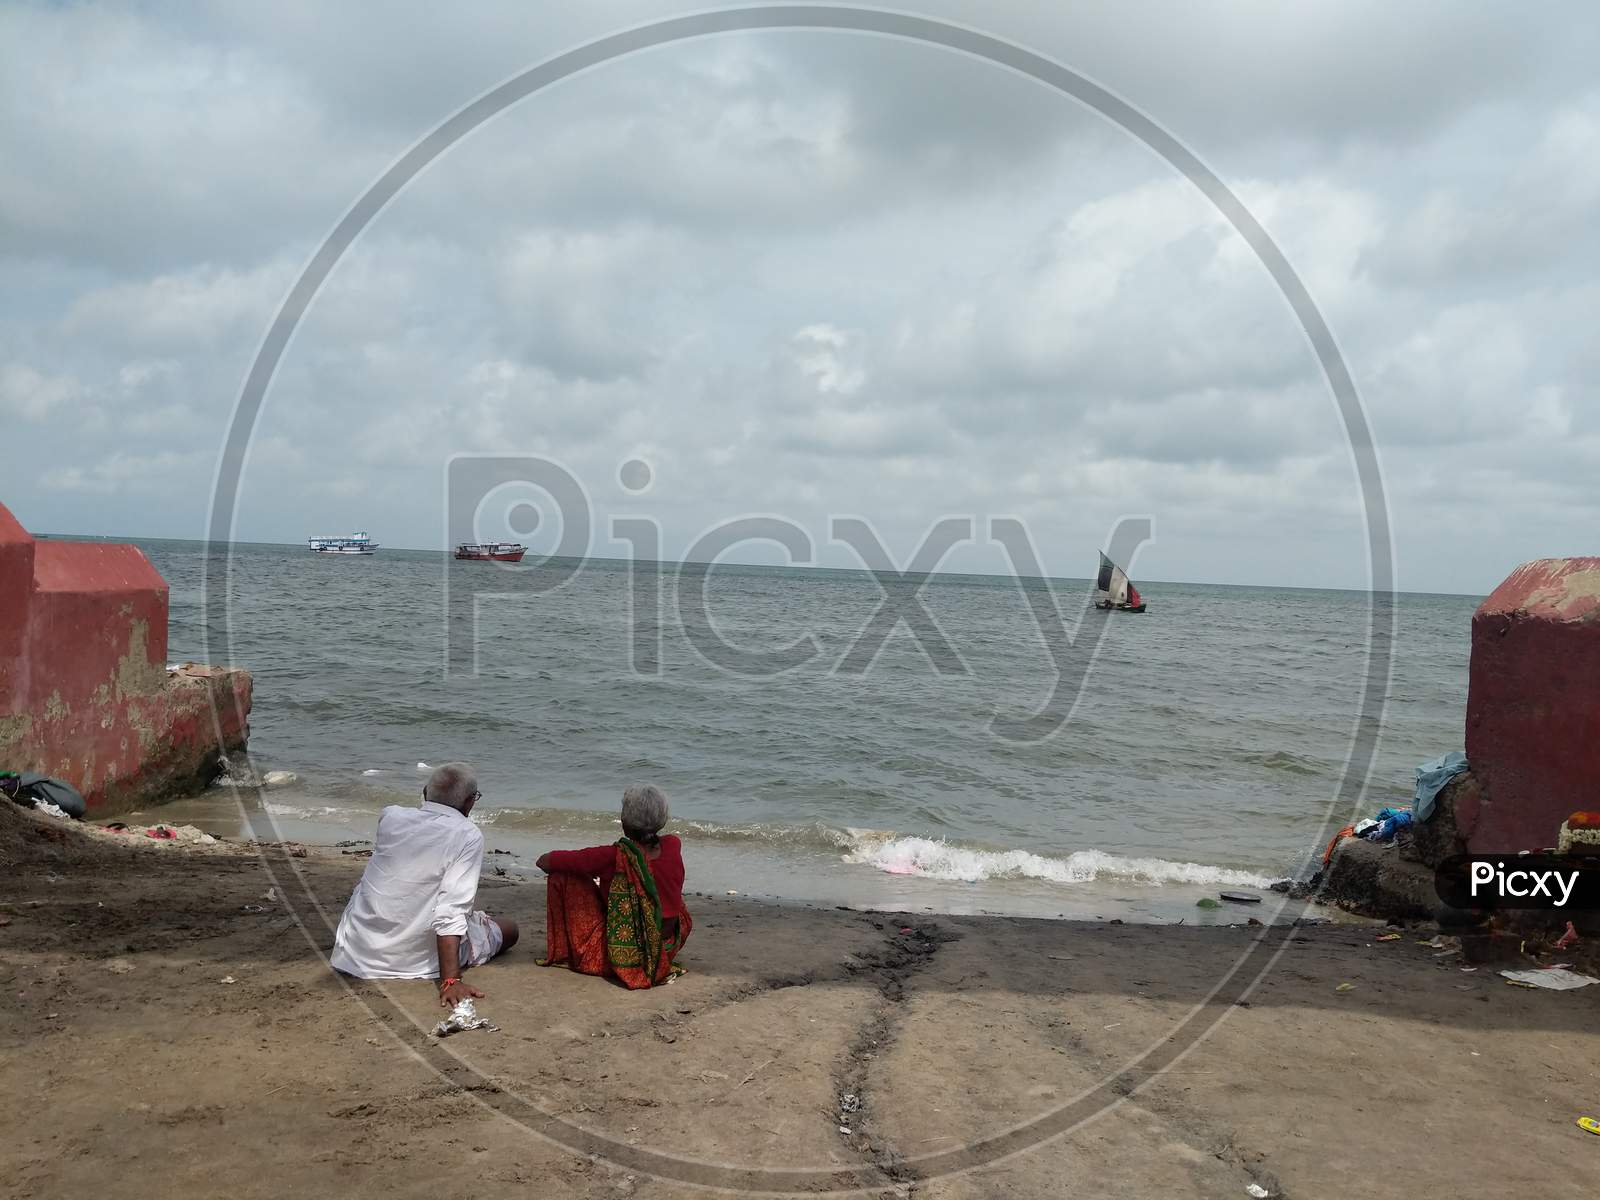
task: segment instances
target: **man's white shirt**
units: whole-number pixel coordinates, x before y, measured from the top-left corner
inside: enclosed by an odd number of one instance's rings
[[[381,813],[373,853],[339,923],[330,964],[358,978],[432,978],[439,971],[435,935],[467,936],[469,915],[477,890],[484,857],[484,839],[480,830],[462,813],[446,805],[425,801],[417,807],[389,806]]]

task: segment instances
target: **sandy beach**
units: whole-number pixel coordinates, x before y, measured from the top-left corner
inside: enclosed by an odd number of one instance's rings
[[[497,1031],[430,1037],[441,1012],[431,983],[347,984],[324,965],[331,929],[361,864],[339,850],[84,844],[27,816],[12,830],[1,897],[3,1082],[16,1130],[0,1154],[6,1196],[247,1197],[322,1192],[353,1196],[705,1194],[778,1190],[924,1196],[1248,1196],[1251,1185],[1282,1196],[1591,1195],[1600,1143],[1573,1123],[1600,1103],[1600,1038],[1591,994],[1524,991],[1421,942],[1427,930],[1379,943],[1382,926],[1196,928],[972,917],[904,917],[693,896],[697,928],[677,983],[640,994],[534,964],[543,940],[541,882],[485,875],[481,901],[524,922],[524,944],[473,975]]]

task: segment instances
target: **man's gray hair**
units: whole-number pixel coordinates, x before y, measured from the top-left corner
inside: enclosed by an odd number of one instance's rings
[[[646,784],[640,785],[636,784],[627,788],[623,795],[621,819],[624,835],[637,840],[647,840],[656,836],[669,820],[669,808],[667,799],[662,791],[653,785]]]
[[[460,810],[478,790],[475,772],[469,765],[462,763],[447,763],[435,769],[429,779],[424,790],[425,799]]]

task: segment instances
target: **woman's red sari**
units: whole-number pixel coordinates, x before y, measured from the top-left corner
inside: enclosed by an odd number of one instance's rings
[[[644,851],[626,837],[616,843],[614,873],[604,891],[591,877],[559,871],[552,872],[547,883],[547,955],[542,965],[564,965],[583,974],[610,976],[633,990],[661,984],[682,970],[673,963],[693,927],[687,910],[664,922],[660,897]]]

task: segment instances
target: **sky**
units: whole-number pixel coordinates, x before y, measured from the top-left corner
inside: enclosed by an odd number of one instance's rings
[[[972,516],[979,534],[940,561],[945,570],[1006,571],[1010,561],[983,534],[990,516],[1021,517],[1049,575],[1085,576],[1120,516],[1150,515],[1156,535],[1130,566],[1136,579],[1363,588],[1369,581],[1366,522],[1348,438],[1305,335],[1259,259],[1193,185],[1131,135],[1038,83],[937,47],[859,34],[776,31],[708,37],[611,61],[524,100],[454,145],[389,204],[332,271],[294,336],[251,431],[233,536],[281,543],[362,528],[390,547],[446,544],[445,471],[462,454],[528,455],[558,463],[581,483],[593,512],[592,554],[620,556],[611,518],[652,518],[672,559],[730,519],[774,515],[808,530],[816,564],[859,566],[854,549],[829,537],[831,516],[864,517],[899,564],[942,516]],[[1375,433],[1400,589],[1481,594],[1530,558],[1600,552],[1600,340],[1592,332],[1600,294],[1600,14],[1583,6],[1405,4],[1133,3],[1112,6],[912,3],[903,10],[968,24],[1062,62],[1124,98],[1175,135],[1237,194],[1288,257],[1339,340]],[[39,533],[203,537],[225,437],[253,358],[296,277],[343,214],[410,145],[494,84],[594,37],[703,7],[650,3],[335,6],[287,3],[0,5],[0,501]],[[554,546],[564,515],[537,487],[510,484],[475,508],[474,533]],[[785,562],[775,545],[747,542],[728,558]]]

